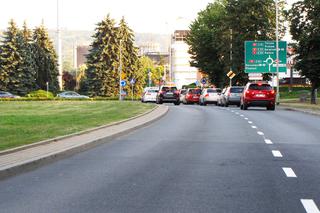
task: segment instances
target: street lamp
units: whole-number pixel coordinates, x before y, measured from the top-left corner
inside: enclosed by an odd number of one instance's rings
[[[276,104],[279,105],[280,98],[279,89],[279,25],[279,9],[278,0],[275,0],[276,12],[276,67],[277,83],[276,100]]]
[[[59,0],[57,0],[57,45],[58,63],[58,68],[59,74],[58,79],[60,91],[61,90],[63,89],[62,76],[63,69],[62,60],[62,45],[61,38],[60,25],[60,21],[59,4]]]
[[[120,46],[119,61],[119,101],[123,100],[122,99],[122,87],[121,83],[122,79],[121,74],[122,76],[122,40],[120,40]]]

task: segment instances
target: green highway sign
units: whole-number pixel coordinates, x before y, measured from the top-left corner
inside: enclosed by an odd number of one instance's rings
[[[277,73],[276,64],[276,41],[245,41],[245,73]],[[279,41],[279,72],[287,72],[287,45],[286,41]]]

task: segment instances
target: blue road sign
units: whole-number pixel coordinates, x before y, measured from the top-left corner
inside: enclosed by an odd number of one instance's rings
[[[206,84],[206,79],[204,78],[202,78],[201,81],[202,84]]]
[[[126,86],[126,81],[125,80],[121,80],[120,84],[121,84],[122,87]]]

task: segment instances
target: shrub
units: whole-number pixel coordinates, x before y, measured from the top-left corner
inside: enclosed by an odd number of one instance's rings
[[[43,90],[39,90],[31,92],[27,95],[27,97],[40,98],[54,98],[54,97],[53,93],[49,92],[47,94],[47,91]]]

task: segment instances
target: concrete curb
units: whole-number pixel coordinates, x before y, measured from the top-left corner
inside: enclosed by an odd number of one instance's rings
[[[297,108],[286,106],[276,106],[279,108],[283,110],[289,111],[293,111],[300,112],[312,115],[320,116],[320,112],[316,111],[303,109]]]
[[[158,106],[153,109],[145,113],[126,120],[99,127],[73,134],[45,141],[43,141],[32,146],[25,146],[21,149],[10,150],[7,153],[0,156],[0,164],[2,158],[10,163],[6,162],[0,166],[0,179],[4,179],[18,174],[30,171],[47,164],[73,155],[80,152],[90,149],[102,144],[109,142],[118,137],[129,133],[135,130],[146,126],[156,121],[166,115],[169,109],[167,106]],[[66,148],[50,151],[50,147],[55,145],[63,140],[72,140],[76,138],[83,137],[94,134],[99,132],[100,136],[95,137],[94,139],[68,146]],[[49,151],[45,151],[41,154],[35,152],[30,158],[20,160],[18,159],[21,154],[22,157],[26,153],[30,154],[33,149],[42,149],[46,150],[47,146]],[[137,125],[132,124],[127,129],[119,126],[124,126],[129,123],[137,123]],[[104,136],[100,133],[106,130],[110,132]],[[113,133],[109,133],[117,128],[121,128]],[[13,154],[16,158],[11,158]]]
[[[92,128],[78,132],[62,136],[54,137],[56,138],[49,139],[34,143],[26,145],[21,146],[14,148],[2,151],[0,151],[0,156],[12,153],[23,150],[38,146],[44,145],[50,143],[76,136],[88,133],[104,128],[120,124],[143,116],[150,113],[155,110],[157,110],[159,106],[157,104],[153,109],[149,110],[146,112],[142,114],[123,120],[117,122],[113,122],[109,124],[100,126],[98,127]]]

